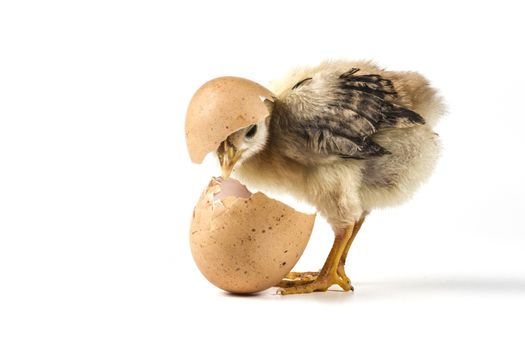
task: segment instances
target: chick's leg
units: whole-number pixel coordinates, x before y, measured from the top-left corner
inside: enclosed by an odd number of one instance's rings
[[[352,224],[347,227],[343,234],[337,234],[330,252],[323,267],[316,277],[313,281],[304,281],[304,283],[296,283],[290,287],[286,287],[286,283],[282,285],[286,288],[280,288],[279,293],[283,295],[290,294],[309,293],[319,291],[325,291],[332,285],[337,284],[346,291],[351,290],[351,285],[339,277],[337,270],[344,251],[353,234],[354,225]]]
[[[353,228],[352,235],[345,248],[337,269],[337,273],[339,277],[345,284],[349,284],[352,291],[353,289],[350,280],[347,276],[345,270],[346,257],[347,257],[350,248],[353,241],[360,229],[368,213],[364,212]],[[312,282],[319,276],[319,271],[314,272],[291,272],[276,286],[279,287],[284,288],[307,284]]]
[[[364,212],[360,218],[354,226],[353,230],[352,235],[346,246],[338,266],[337,271],[340,278],[346,283],[351,285],[350,279],[346,276],[345,268],[346,258],[353,241],[360,229],[368,213]],[[353,287],[350,288],[353,290]]]

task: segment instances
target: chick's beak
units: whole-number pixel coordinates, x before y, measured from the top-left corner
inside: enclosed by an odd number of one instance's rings
[[[229,178],[234,167],[237,162],[241,157],[242,151],[240,151],[233,145],[227,140],[222,142],[219,149],[219,160],[221,165],[222,175],[223,179],[227,179]]]

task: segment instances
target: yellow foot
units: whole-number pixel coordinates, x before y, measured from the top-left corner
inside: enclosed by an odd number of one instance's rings
[[[299,280],[297,281],[302,281],[302,283],[298,283],[286,284],[280,285],[284,282],[282,282],[277,286],[282,287],[278,290],[278,294],[284,295],[295,294],[299,294],[317,292],[323,292],[328,290],[328,288],[335,284],[339,285],[344,291],[354,290],[350,283],[346,283],[337,273],[334,273],[329,275],[318,275],[313,281]]]
[[[350,290],[354,291],[354,287],[351,284],[349,277],[347,277],[345,270],[343,265],[339,265],[337,271],[337,273],[339,277],[343,282],[344,283],[350,286]]]
[[[319,275],[319,272],[289,272],[287,276],[276,285],[276,287],[285,288],[291,288],[289,287],[299,286],[311,283],[317,279]],[[334,282],[334,284],[337,284],[346,291],[350,290],[354,291],[354,287],[350,284],[352,283],[346,274],[343,266],[340,266],[337,270],[337,274],[338,282]]]
[[[291,271],[293,272],[289,272],[285,278],[288,279],[294,279],[309,278],[313,280],[314,279],[319,275],[319,272],[295,272]]]
[[[290,272],[280,283],[275,286],[279,287],[284,288],[300,285],[302,285],[313,282],[319,274],[319,272]]]

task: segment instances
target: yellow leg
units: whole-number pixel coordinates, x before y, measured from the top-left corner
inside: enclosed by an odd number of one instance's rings
[[[346,283],[351,285],[350,279],[347,276],[344,267],[346,262],[346,258],[348,254],[351,245],[356,236],[360,229],[368,213],[366,211],[361,217],[357,223],[355,225],[353,229],[352,235],[345,248],[337,269],[338,274],[341,279]],[[353,290],[353,287],[351,287],[351,290]]]
[[[337,284],[346,291],[351,290],[351,285],[340,278],[337,272],[339,264],[347,245],[352,237],[354,228],[354,225],[349,225],[343,235],[337,235],[331,250],[323,267],[315,279],[312,281],[301,283],[297,283],[290,287],[281,288],[278,292],[282,295],[304,293],[309,293],[319,291],[325,291],[334,284]]]

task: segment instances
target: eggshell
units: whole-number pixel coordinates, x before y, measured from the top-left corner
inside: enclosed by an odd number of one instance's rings
[[[274,98],[269,90],[258,84],[247,79],[236,77],[221,77],[209,81],[199,88],[192,98],[187,111],[185,125],[185,131],[186,141],[191,160],[195,163],[201,163],[207,154],[217,149],[221,142],[225,140],[228,136],[238,130],[265,119],[270,113],[264,101],[268,100],[273,102]]]
[[[219,200],[217,195],[221,190],[220,180],[213,179],[202,194],[194,210],[190,233],[191,250],[195,261],[200,270],[207,279],[216,286],[224,290],[235,293],[252,293],[261,291],[275,285],[290,272],[301,256],[309,240],[315,220],[315,214],[311,215],[298,212],[292,208],[259,192],[252,194],[242,189],[238,190],[242,197],[236,197],[236,190],[226,189],[233,186],[230,182],[224,188],[232,194]]]

